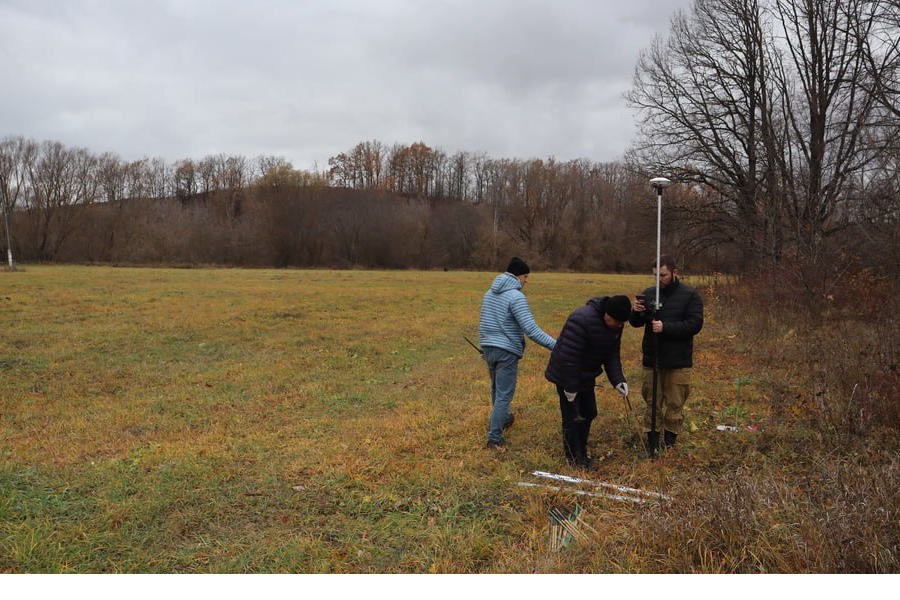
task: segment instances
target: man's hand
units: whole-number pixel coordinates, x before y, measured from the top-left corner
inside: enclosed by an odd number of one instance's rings
[[[624,397],[628,397],[629,390],[627,382],[623,381],[615,386],[616,391]]]
[[[652,323],[652,331],[655,333],[662,333],[663,331],[663,322],[659,320],[653,320]]]
[[[577,392],[574,392],[564,391],[564,393],[569,403],[570,402],[574,402],[575,399],[577,395]]]
[[[646,301],[646,295],[642,293],[635,295],[635,301],[632,305],[632,310],[635,312],[642,313],[647,310]]]

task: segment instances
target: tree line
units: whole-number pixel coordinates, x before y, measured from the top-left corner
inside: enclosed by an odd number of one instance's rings
[[[389,148],[378,142],[364,142],[330,160],[327,173],[300,171],[280,157],[209,156],[199,160],[186,159],[170,164],[160,159],[125,161],[107,152],[99,155],[53,141],[38,142],[20,137],[0,139],[0,201],[9,220],[13,250],[20,261],[105,262],[124,264],[170,264],[197,263],[266,266],[412,268],[494,268],[515,252],[530,257],[533,263],[550,269],[621,270],[637,267],[630,241],[638,232],[648,239],[641,267],[650,259],[650,228],[632,216],[649,208],[650,194],[645,181],[630,174],[622,163],[596,164],[583,160],[560,162],[552,158],[527,160],[496,159],[462,153],[451,158],[421,142]],[[381,161],[368,161],[372,151],[383,152]]]
[[[641,55],[627,100],[643,124],[638,137],[622,162],[602,163],[578,160],[494,158],[471,152],[446,153],[423,142],[388,145],[371,139],[328,159],[327,172],[304,172],[279,157],[211,156],[168,163],[158,158],[128,161],[55,142],[10,138],[0,141],[0,199],[9,223],[9,241],[20,260],[134,263],[203,263],[248,265],[413,268],[498,268],[510,254],[522,255],[541,268],[584,270],[644,270],[655,253],[655,197],[647,182],[651,176],[668,176],[675,184],[665,190],[663,241],[665,249],[696,270],[735,270],[792,266],[807,273],[835,274],[858,265],[891,265],[900,258],[897,222],[900,217],[900,3],[895,0],[696,0],[691,9],[674,17],[669,34],[656,39]]]

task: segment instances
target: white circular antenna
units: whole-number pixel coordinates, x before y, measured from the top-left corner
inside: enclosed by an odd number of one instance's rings
[[[671,184],[670,180],[664,177],[657,177],[650,180],[651,186],[658,189],[667,187]]]

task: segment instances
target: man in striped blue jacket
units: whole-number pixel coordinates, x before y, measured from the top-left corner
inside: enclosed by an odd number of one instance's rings
[[[517,257],[513,257],[504,273],[497,276],[484,297],[481,308],[479,328],[479,340],[491,379],[491,397],[492,407],[486,448],[501,451],[505,450],[503,431],[511,425],[514,418],[509,409],[516,387],[518,363],[524,352],[526,335],[536,343],[550,350],[554,348],[556,340],[541,329],[534,319],[525,296],[521,290],[527,281],[530,270],[527,264]]]

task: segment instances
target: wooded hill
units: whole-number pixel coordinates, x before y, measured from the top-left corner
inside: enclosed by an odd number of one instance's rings
[[[554,159],[500,160],[463,153],[449,157],[423,144],[388,148],[371,141],[331,159],[328,173],[299,172],[283,159],[214,156],[167,165],[162,160],[126,162],[108,154],[96,156],[85,149],[69,149],[58,143],[9,138],[0,143],[0,187],[8,214],[13,253],[17,261],[130,264],[190,264],[333,268],[500,269],[514,253],[540,269],[604,272],[646,272],[656,253],[656,195],[648,184],[649,174],[621,163],[559,162]],[[708,184],[676,181],[664,194],[663,250],[674,255],[690,271],[735,271],[756,266],[756,231],[736,210],[712,208],[718,193]],[[865,264],[889,264],[884,248],[896,248],[896,215],[890,219],[890,197],[867,197],[869,207],[885,205],[889,210],[836,212],[823,247],[828,253],[842,253],[841,269],[850,261]],[[791,247],[790,229],[785,225],[780,259],[789,265],[797,254]]]

